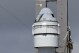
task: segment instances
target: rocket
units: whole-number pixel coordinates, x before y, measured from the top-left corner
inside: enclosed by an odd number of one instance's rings
[[[48,8],[43,8],[40,12],[39,14],[35,20],[34,24],[32,26],[32,34],[34,37],[34,47],[37,48],[53,48],[54,50],[60,46],[58,46],[59,44],[59,40],[58,42],[59,38],[59,33],[60,35],[59,28],[59,24],[55,17],[54,16],[53,12]],[[53,51],[54,53],[56,52],[54,51]]]

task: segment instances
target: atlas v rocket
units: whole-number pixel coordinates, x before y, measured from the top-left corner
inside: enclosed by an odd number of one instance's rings
[[[73,48],[72,39],[70,38],[71,34],[69,33],[72,31],[69,30],[68,15],[68,0],[36,0],[36,16],[37,16],[33,25],[32,26],[32,34],[34,37],[34,46],[36,50],[36,53],[71,53]],[[57,18],[55,17],[53,12],[48,8],[47,3],[49,3],[50,2],[56,2],[57,10],[57,16],[56,14]]]
[[[52,51],[52,53],[55,53],[55,49],[58,48],[59,43],[58,42],[59,37],[58,37],[60,33],[59,32],[59,24],[55,17],[54,16],[53,12],[48,8],[43,8],[40,12],[35,21],[33,25],[32,26],[32,35],[34,35],[34,47],[37,48],[48,48],[46,47],[54,49]]]

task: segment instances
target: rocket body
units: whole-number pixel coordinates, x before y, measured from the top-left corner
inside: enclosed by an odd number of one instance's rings
[[[43,52],[41,52],[43,48],[44,50],[43,51],[48,49],[49,48],[52,52],[53,50],[53,48],[55,52],[55,48],[59,47],[58,46],[58,42],[59,30],[59,25],[55,17],[54,16],[53,12],[48,8],[43,8],[37,17],[33,25],[32,26],[32,35],[34,35],[34,46],[35,48],[39,48],[40,52],[41,53]],[[51,47],[52,49],[52,50],[50,49]],[[41,48],[41,49],[40,50],[40,48]],[[46,52],[45,51],[45,53],[46,53]],[[50,52],[49,51],[49,53],[50,53]]]

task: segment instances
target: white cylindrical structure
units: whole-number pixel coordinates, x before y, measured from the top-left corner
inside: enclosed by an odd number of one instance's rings
[[[55,53],[55,51],[56,53],[55,48],[47,47],[42,47],[37,49],[39,50],[38,53]]]
[[[47,34],[49,35],[36,35],[34,38],[34,46],[37,47],[58,47],[58,36],[57,35],[53,35]]]
[[[42,51],[47,50],[47,49],[51,49],[51,51],[55,52],[55,48],[57,48],[58,47],[58,39],[59,39],[58,36],[59,36],[59,25],[57,21],[56,18],[55,19],[53,14],[52,11],[49,8],[43,8],[37,17],[34,24],[32,25],[32,34],[34,36],[34,46],[35,48],[39,48],[39,53],[41,52],[42,53]],[[41,49],[42,48],[42,49]],[[44,48],[44,49],[43,48]],[[51,48],[52,48],[52,49]],[[43,49],[43,50],[42,50]],[[49,53],[50,53],[50,52]]]
[[[52,34],[58,34],[58,23],[56,22],[51,22],[44,21],[40,22],[34,23],[33,28],[33,32],[32,30],[33,34],[46,33],[52,33],[50,34],[54,33]]]

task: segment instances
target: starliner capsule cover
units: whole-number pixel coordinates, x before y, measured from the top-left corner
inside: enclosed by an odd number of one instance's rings
[[[39,21],[47,21],[45,20],[50,21],[56,21],[56,18],[55,20],[54,15],[52,11],[48,8],[43,8],[40,12],[36,19],[37,23]]]
[[[32,26],[32,35],[34,35],[34,46],[37,47],[58,47],[58,37],[59,33],[58,35],[59,29],[58,23],[55,17],[54,16],[53,12],[48,8],[43,8],[40,12],[35,21],[35,22]]]

